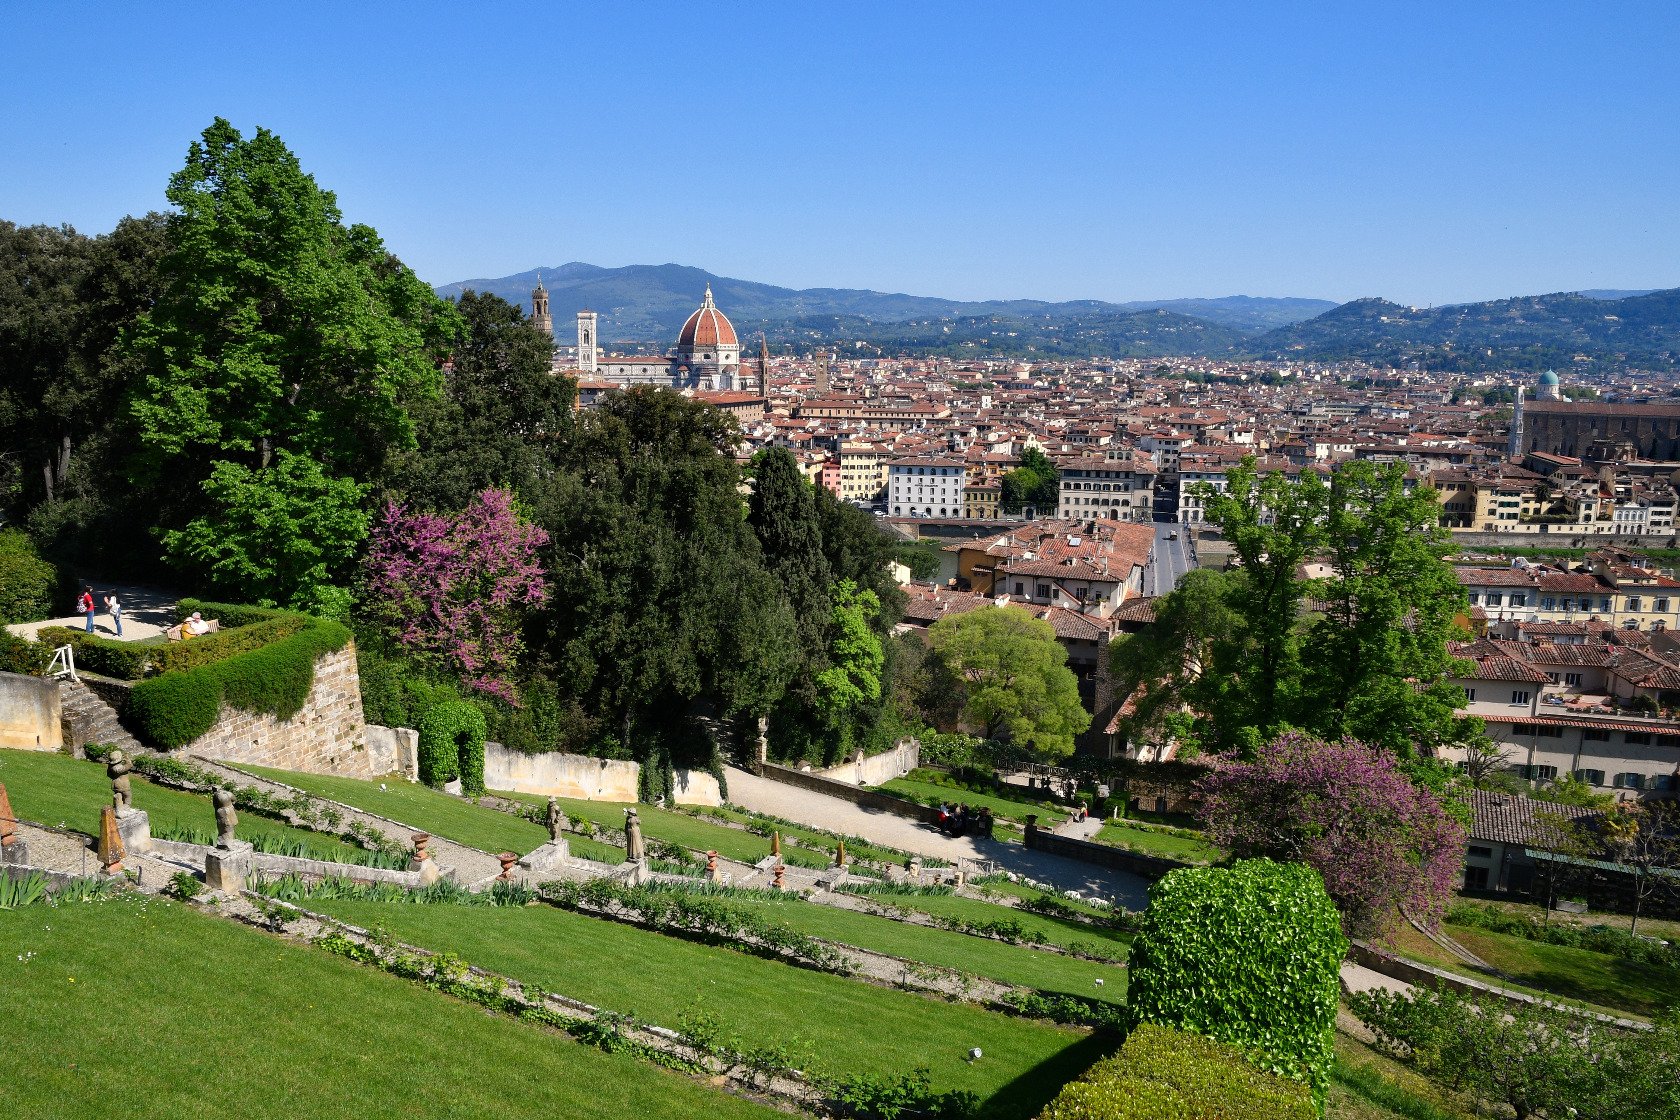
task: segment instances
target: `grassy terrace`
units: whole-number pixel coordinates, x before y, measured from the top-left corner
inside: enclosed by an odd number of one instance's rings
[[[111,787],[103,765],[51,752],[0,750],[0,782],[6,786],[15,815],[47,825],[67,827],[91,836],[97,833],[100,810],[111,801]],[[209,797],[161,787],[134,774],[130,776],[134,805],[148,813],[154,836],[172,827],[215,832],[214,807]],[[323,853],[336,852],[346,856],[362,850],[324,833],[303,830],[249,813],[242,813],[236,835],[249,841],[260,835],[304,842]]]
[[[693,816],[648,805],[637,805],[644,833],[649,838],[668,842],[700,852],[716,850],[725,858],[753,864],[770,854],[770,840],[746,831],[708,822]],[[560,806],[569,816],[590,820],[596,824],[618,829],[623,828],[625,803],[579,800],[559,797]],[[830,853],[812,848],[795,846],[784,838],[784,858],[790,864],[818,868],[830,866],[833,861]],[[500,796],[538,806],[546,805],[547,797],[516,793],[499,793]]]
[[[1048,943],[1066,948],[1080,942],[1097,945],[1110,953],[1130,946],[1131,936],[1120,931],[1087,925],[1080,922],[1034,914],[1021,909],[958,895],[907,895],[871,894],[861,896],[869,902],[974,923],[1007,920],[1019,922],[1024,928],[1042,935]],[[1003,885],[1019,890],[1022,898],[1037,897],[1041,892],[1008,884]],[[1099,913],[1094,908],[1085,908],[1092,914]]]
[[[1408,926],[1391,935],[1389,944],[1404,955],[1463,975],[1477,975],[1505,987],[1581,1002],[1608,1013],[1650,1018],[1667,1002],[1680,1002],[1680,979],[1610,955],[1577,948],[1558,946],[1476,928],[1447,923],[1443,931],[1511,979],[1507,980],[1477,971]]]
[[[785,844],[794,843],[807,849],[831,855],[836,838],[800,825],[772,821],[763,815],[729,806],[690,809],[689,813],[703,818],[709,816],[744,824],[768,827],[781,832]],[[910,857],[905,853],[847,839],[848,856],[883,863],[903,863]],[[926,860],[928,867],[941,863],[936,860]],[[760,836],[759,841],[768,846],[768,840]]]
[[[1096,842],[1152,855],[1194,863],[1214,863],[1224,858],[1225,853],[1216,846],[1204,840],[1178,836],[1152,829],[1134,826],[1123,820],[1105,822],[1095,838]]]
[[[1011,985],[1092,997],[1123,1005],[1127,978],[1126,969],[1117,966],[1055,954],[961,933],[913,925],[885,918],[799,900],[765,901],[737,899],[735,903],[759,912],[767,919],[779,922],[811,935],[928,964],[956,969]],[[1105,981],[1100,988],[1094,983],[1098,979]]]
[[[1047,827],[1071,811],[1067,807],[1048,802],[1039,803],[972,791],[924,780],[915,776],[925,771],[913,771],[911,776],[893,779],[883,784],[879,789],[925,804],[966,804],[973,810],[982,807],[989,808],[996,818],[1024,824],[1027,815],[1037,815],[1040,824]]]
[[[455,953],[473,963],[609,1009],[671,1027],[688,1010],[701,1009],[720,1018],[724,1031],[751,1045],[810,1045],[813,1067],[834,1073],[896,1074],[913,1065],[927,1065],[935,1088],[972,1090],[984,1098],[987,1116],[1024,1119],[1034,1115],[1064,1082],[1113,1049],[1112,1039],[873,985],[545,907],[497,909],[316,900],[309,905],[363,926],[382,926],[407,942]],[[970,1064],[965,1053],[978,1045],[985,1059]],[[587,1115],[633,1115],[595,1106]]]
[[[678,1120],[700,1117],[764,1120],[783,1115],[629,1057],[606,1054],[547,1029],[484,1012],[406,981],[167,902],[118,901],[0,912],[0,990],[4,990],[8,1032],[29,1045],[0,1047],[0,1076],[9,1115],[36,1117],[92,1117],[117,1112],[134,1120],[236,1117],[280,1120],[396,1116],[411,1120],[497,1116],[604,1116]]]

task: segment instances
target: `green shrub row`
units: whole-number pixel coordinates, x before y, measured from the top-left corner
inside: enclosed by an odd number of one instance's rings
[[[1267,1071],[1309,1083],[1316,1106],[1322,1109],[1334,1059],[1334,1026],[1339,997],[1339,968],[1348,947],[1337,911],[1316,871],[1306,866],[1260,859],[1241,861],[1228,868],[1184,868],[1169,873],[1153,886],[1132,951],[1129,999],[1136,1021],[1186,1030],[1235,1046]]]
[[[32,642],[0,628],[0,671],[28,675],[38,675],[45,671],[52,656],[52,648],[43,642]]]
[[[100,637],[82,630],[68,627],[41,627],[37,632],[37,643],[47,650],[69,644],[72,648],[78,670],[95,673],[124,680],[137,680],[144,676],[158,647]]]
[[[305,617],[301,628],[270,644],[184,671],[168,673],[140,681],[132,689],[129,713],[143,739],[166,749],[176,749],[199,737],[213,726],[223,705],[284,720],[296,715],[305,703],[314,680],[314,663],[320,656],[342,649],[350,640],[350,632],[339,623]]]
[[[459,776],[464,794],[475,797],[484,792],[484,744],[487,732],[484,716],[477,707],[464,701],[451,701],[436,705],[428,710],[417,729],[420,778],[426,785],[439,786]]]
[[[53,565],[40,557],[28,535],[17,529],[0,529],[0,624],[36,621],[58,615],[57,600],[61,592],[61,576]],[[67,600],[64,614],[72,613],[68,608],[72,605]]]
[[[340,848],[314,844],[303,839],[266,832],[255,832],[241,838],[251,843],[257,852],[329,863],[350,864],[388,870],[400,870],[406,868],[409,858],[405,853],[371,849],[348,851]],[[153,834],[158,839],[211,847],[217,840],[213,830],[177,825],[164,827]]]
[[[38,643],[49,648],[68,644],[73,647],[79,669],[125,680],[139,680],[146,676],[185,671],[262,648],[307,627],[312,621],[305,615],[271,612],[271,617],[237,628],[221,630],[182,642],[160,645],[114,640],[69,627],[42,627],[38,634]]]
[[[1145,1023],[1135,1029],[1118,1054],[1095,1065],[1077,1080],[1066,1085],[1040,1114],[1039,1120],[1315,1120],[1319,1111],[1305,1085],[1253,1068],[1236,1049],[1196,1035]]]
[[[279,609],[240,604],[233,604],[185,598],[178,601],[176,609],[176,622],[182,622],[196,612],[206,619],[216,619],[223,628],[239,628],[297,613]]]
[[[1457,903],[1447,911],[1446,921],[1453,924],[1471,926],[1492,932],[1560,946],[1598,952],[1639,964],[1680,973],[1680,945],[1634,935],[1625,930],[1600,924],[1583,926],[1566,923],[1544,923],[1537,918],[1470,903]]]

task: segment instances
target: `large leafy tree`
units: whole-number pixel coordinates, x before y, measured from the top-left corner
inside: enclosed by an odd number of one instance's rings
[[[1186,710],[1201,707],[1216,711],[1233,667],[1220,662],[1236,650],[1230,639],[1242,623],[1230,603],[1243,576],[1197,568],[1186,573],[1172,593],[1156,601],[1155,621],[1142,631],[1114,641],[1110,647],[1117,693],[1131,702],[1126,723],[1127,737],[1156,741],[1169,734],[1184,735]]]
[[[1066,652],[1057,640],[1053,626],[1015,607],[987,607],[940,619],[928,631],[928,644],[964,684],[964,718],[989,738],[1007,738],[1047,759],[1071,755],[1075,736],[1088,729],[1092,718],[1080,703],[1076,678],[1066,664]]]
[[[754,462],[748,520],[760,545],[765,566],[779,583],[798,623],[800,643],[806,651],[807,667],[820,672],[830,613],[828,587],[833,578],[825,554],[813,486],[803,476],[794,457],[785,449],[771,448],[759,453]]]
[[[1256,856],[1306,863],[1320,872],[1350,934],[1361,935],[1381,931],[1392,922],[1401,906],[1421,920],[1438,919],[1451,895],[1462,863],[1465,831],[1441,799],[1412,782],[1392,753],[1352,740],[1326,742],[1292,731],[1262,746],[1252,761],[1228,760],[1199,784],[1210,837],[1240,858]]]
[[[1059,471],[1039,449],[1028,447],[1022,454],[1020,466],[1005,474],[1001,481],[1001,502],[1004,508],[1011,511],[1018,511],[1030,505],[1042,512],[1055,510],[1059,500]]]
[[[223,519],[218,491],[199,488],[227,463],[245,472],[240,489],[269,488],[279,504],[300,499],[285,488],[308,472],[278,470],[280,451],[312,461],[322,477],[359,484],[375,476],[393,450],[411,446],[414,437],[405,406],[438,391],[440,361],[456,328],[453,311],[391,255],[369,226],[345,225],[333,194],[320,188],[276,135],[262,128],[248,139],[219,117],[190,148],[185,167],[170,180],[169,251],[161,262],[162,289],[156,305],[140,314],[125,338],[127,351],[145,372],[131,409],[138,429],[137,479],[160,489],[165,527],[190,523],[169,552],[182,567],[214,575],[183,542],[201,539]],[[258,598],[298,602],[315,588],[278,583],[248,589]],[[254,572],[261,541],[229,535],[220,550],[246,549]],[[346,541],[366,533],[366,517],[359,526],[345,523]]]
[[[575,382],[552,372],[553,340],[534,327],[518,308],[495,295],[464,291],[457,304],[462,329],[445,370],[442,395],[418,400],[410,407],[417,438],[415,450],[402,455],[390,478],[391,487],[404,493],[408,501],[443,511],[464,508],[478,492],[488,488],[524,490],[555,465],[575,401]]]

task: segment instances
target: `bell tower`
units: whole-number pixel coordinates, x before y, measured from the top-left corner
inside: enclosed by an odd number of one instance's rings
[[[553,338],[553,322],[550,314],[548,293],[542,282],[541,275],[539,270],[536,288],[531,292],[532,306],[532,324],[546,336]]]
[[[577,314],[578,352],[578,367],[581,371],[593,373],[597,371],[597,313],[587,310],[580,310]]]

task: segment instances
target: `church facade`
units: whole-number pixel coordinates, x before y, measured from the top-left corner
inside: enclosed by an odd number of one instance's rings
[[[674,348],[665,355],[615,356],[603,354],[598,341],[598,314],[587,309],[577,313],[578,346],[576,367],[568,371],[582,381],[606,382],[621,387],[644,385],[694,391],[761,391],[763,370],[741,363],[741,347],[733,325],[717,306],[708,284],[701,305],[685,321]],[[547,318],[547,294],[540,285],[532,294],[533,309]]]

